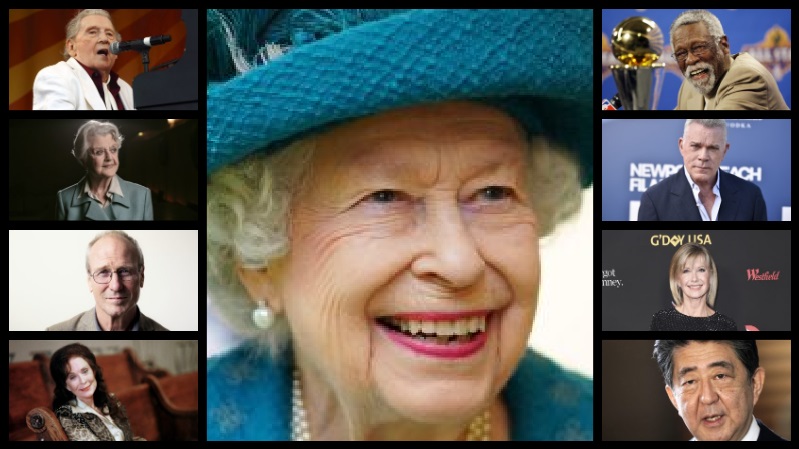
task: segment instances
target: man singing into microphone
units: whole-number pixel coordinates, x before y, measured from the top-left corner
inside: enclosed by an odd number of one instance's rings
[[[131,86],[111,70],[117,58],[110,50],[111,43],[122,39],[113,24],[109,12],[99,9],[86,9],[79,12],[67,25],[66,41],[63,55],[66,60],[44,68],[36,75],[33,87],[33,110],[134,110],[133,93]]]

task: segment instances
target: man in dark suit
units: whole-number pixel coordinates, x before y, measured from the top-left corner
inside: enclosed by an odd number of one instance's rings
[[[787,441],[775,433],[761,422],[760,420],[756,420],[760,430],[760,433],[756,441]]]
[[[784,441],[753,415],[754,408],[764,387],[765,369],[759,365],[759,357],[755,340],[655,340],[653,357],[657,362],[664,380],[667,395],[693,437],[692,441]]]
[[[638,221],[767,221],[766,205],[760,188],[753,183],[720,170],[720,165],[730,146],[726,139],[726,124],[725,120],[707,119],[690,119],[686,121],[683,135],[678,141],[679,147],[685,166],[677,172],[651,187],[642,194],[638,214]]]

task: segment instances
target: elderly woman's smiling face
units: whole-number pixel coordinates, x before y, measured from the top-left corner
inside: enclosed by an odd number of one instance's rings
[[[457,102],[395,110],[349,123],[319,136],[308,181],[293,203],[290,228],[291,248],[288,254],[259,277],[242,276],[250,291],[259,290],[274,308],[287,315],[313,418],[313,401],[351,401],[370,415],[360,418],[387,423],[403,418],[434,424],[463,424],[494,402],[525,349],[535,310],[539,281],[539,257],[536,221],[525,186],[527,140],[516,122],[501,111],[475,103]]]
[[[118,144],[111,133],[102,135],[95,134],[89,138],[88,159],[89,168],[92,174],[98,177],[107,178],[113,177],[116,173],[118,169]]]

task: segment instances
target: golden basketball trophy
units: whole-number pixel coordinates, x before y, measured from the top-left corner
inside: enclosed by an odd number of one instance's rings
[[[656,109],[658,99],[662,88],[664,63],[658,63],[663,50],[664,42],[663,34],[655,22],[645,17],[636,16],[625,19],[613,29],[611,42],[613,54],[622,64],[610,66],[618,91],[618,95],[625,110],[649,110]]]

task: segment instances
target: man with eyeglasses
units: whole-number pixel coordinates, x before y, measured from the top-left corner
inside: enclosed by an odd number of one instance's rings
[[[142,314],[137,305],[141,288],[144,284],[144,261],[142,251],[137,241],[123,231],[106,231],[96,236],[89,244],[86,257],[87,280],[89,289],[95,299],[95,307],[72,318],[48,328],[47,331],[168,331],[165,327]]]
[[[690,10],[681,13],[671,25],[670,33],[673,56],[685,78],[678,95],[677,110],[785,110],[789,109],[772,74],[758,61],[746,52],[730,55],[730,46],[719,19],[710,12],[703,10]]]

